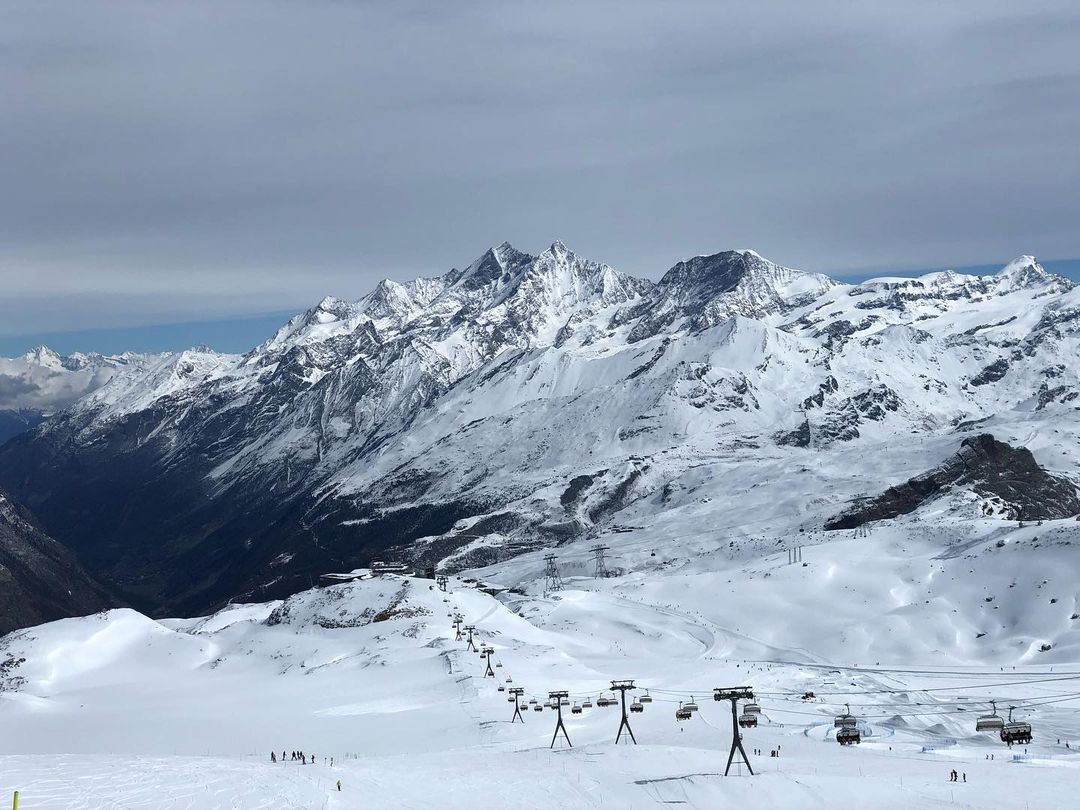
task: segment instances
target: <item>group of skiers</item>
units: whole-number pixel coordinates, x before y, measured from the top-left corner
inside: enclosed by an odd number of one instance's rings
[[[271,763],[291,761],[299,761],[303,764],[315,764],[315,758],[313,754],[308,755],[301,751],[293,751],[289,754],[283,750],[279,761],[276,751],[271,751]],[[333,765],[333,760],[331,757],[328,764]]]
[[[950,782],[956,782],[961,781],[960,778],[961,774],[960,774],[954,769],[950,771]],[[962,781],[966,784],[966,772],[962,774]]]

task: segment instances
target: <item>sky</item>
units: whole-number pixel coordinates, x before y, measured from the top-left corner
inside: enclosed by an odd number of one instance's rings
[[[1035,254],[1048,265],[1080,257],[1080,8],[1071,2],[759,2],[464,2],[452,4],[334,0],[262,0],[88,3],[61,0],[0,6],[0,354],[59,334],[64,350],[166,347],[201,343],[232,350],[256,343],[285,318],[330,294],[357,299],[383,277],[404,280],[460,267],[504,239],[532,253],[560,238],[578,253],[653,279],[683,257],[747,246],[785,265],[851,278],[902,270],[1003,264],[1019,254]]]

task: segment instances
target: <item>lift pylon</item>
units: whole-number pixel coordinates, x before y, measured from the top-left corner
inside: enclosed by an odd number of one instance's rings
[[[552,554],[548,554],[543,558],[546,562],[545,577],[545,593],[549,593],[561,591],[563,587],[563,583],[558,568],[556,555]]]
[[[588,550],[593,554],[594,568],[594,578],[603,578],[607,577],[609,573],[606,566],[605,553],[610,547],[601,544],[597,544]]]
[[[509,694],[511,695],[514,702],[514,714],[512,718],[512,723],[520,721],[520,722],[524,723],[523,717],[520,710],[520,699],[524,692],[524,689],[519,687],[514,687],[509,690]]]
[[[740,687],[736,688],[714,688],[714,701],[728,700],[731,702],[733,730],[732,744],[724,774],[727,776],[737,750],[739,752],[751,775],[753,775],[752,767],[742,745],[741,736],[738,724],[738,700],[754,700],[753,691],[748,687]]]
[[[553,748],[558,735],[561,730],[569,747],[572,747],[570,740],[563,721],[562,712],[562,701],[568,699],[568,691],[554,691],[549,693],[549,699],[553,702],[557,712],[557,724],[550,748]]]
[[[491,657],[494,653],[494,649],[490,647],[482,647],[481,654],[485,657],[486,663],[486,667],[484,677],[490,677],[494,678],[495,674],[491,665]]]
[[[619,743],[624,727],[632,741],[636,746],[636,741],[628,720],[626,698],[626,691],[635,690],[634,680],[612,680],[611,685],[612,691],[619,691],[621,694],[621,719],[615,743]]]
[[[480,652],[474,641],[474,633],[476,629],[474,626],[465,626],[464,629],[467,634],[467,650],[470,652]]]

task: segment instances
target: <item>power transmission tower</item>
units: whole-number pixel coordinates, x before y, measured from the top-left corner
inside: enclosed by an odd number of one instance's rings
[[[553,748],[558,735],[561,730],[569,747],[573,747],[571,743],[564,724],[561,711],[562,709],[562,701],[568,698],[568,691],[555,691],[549,693],[549,699],[552,700],[557,711],[557,724],[550,748]]]
[[[476,628],[473,626],[467,626],[463,629],[468,633],[467,644],[467,650],[470,652],[480,652],[474,641],[474,633]]]
[[[753,771],[741,742],[741,735],[738,724],[738,709],[737,704],[739,700],[753,700],[754,696],[752,690],[748,687],[740,687],[736,688],[715,688],[714,693],[714,701],[728,700],[731,702],[733,730],[733,739],[724,775],[727,776],[737,749],[741,755],[752,776]]]
[[[599,544],[588,549],[593,553],[594,563],[594,578],[604,578],[608,576],[609,572],[606,566],[604,552],[610,549],[609,547]]]
[[[495,674],[491,665],[491,657],[494,653],[494,649],[490,647],[483,647],[480,653],[485,657],[486,663],[486,667],[484,675],[485,678],[489,676],[494,678]]]
[[[554,592],[561,591],[563,587],[563,583],[558,568],[555,554],[548,554],[544,558],[547,563],[545,573],[545,594]]]
[[[612,691],[619,691],[621,694],[621,705],[622,715],[615,743],[618,744],[624,727],[632,741],[636,746],[636,739],[629,724],[628,720],[626,700],[626,692],[635,688],[633,680],[612,680],[611,685]]]
[[[520,699],[524,692],[524,689],[519,687],[514,687],[509,690],[509,694],[511,695],[514,702],[514,714],[511,722],[513,723],[519,721],[524,723],[523,717],[520,710]]]

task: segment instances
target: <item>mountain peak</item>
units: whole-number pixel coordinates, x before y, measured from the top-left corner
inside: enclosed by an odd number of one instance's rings
[[[47,368],[59,370],[63,367],[63,358],[55,351],[44,345],[40,345],[26,352],[23,357],[27,362]]]
[[[999,281],[1005,288],[1014,290],[1029,287],[1051,284],[1057,289],[1065,290],[1073,286],[1071,282],[1064,278],[1048,272],[1042,267],[1034,256],[1028,255],[1023,255],[1011,261],[994,275],[995,280]]]

